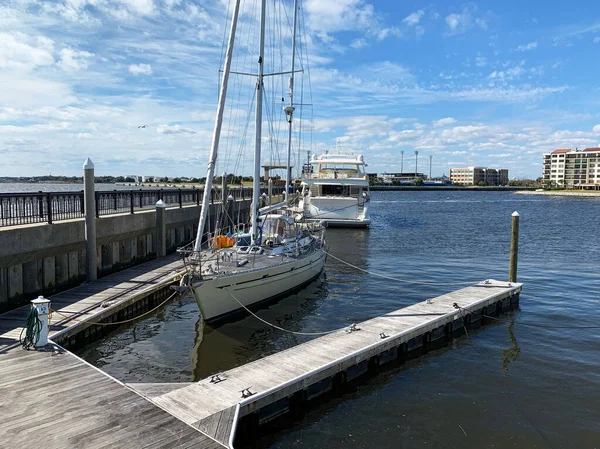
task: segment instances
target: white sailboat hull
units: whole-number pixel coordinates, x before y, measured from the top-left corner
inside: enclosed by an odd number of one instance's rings
[[[271,299],[283,296],[287,293],[299,288],[319,276],[323,269],[325,260],[325,252],[322,248],[300,258],[266,267],[233,274],[223,275],[211,278],[206,278],[192,286],[193,292],[197,303],[201,311],[203,319],[208,322],[213,321],[244,309],[241,304],[246,307]]]

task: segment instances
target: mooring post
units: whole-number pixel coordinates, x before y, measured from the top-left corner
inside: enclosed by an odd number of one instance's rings
[[[164,257],[166,254],[166,204],[160,199],[156,204],[156,253],[157,257]]]
[[[272,178],[269,178],[268,181],[268,197],[269,205],[273,204],[272,203],[273,186],[273,182]]]
[[[86,253],[86,270],[87,282],[92,281],[97,279],[96,228],[96,201],[94,181],[94,165],[88,157],[83,165],[84,173],[84,205],[85,227]]]
[[[41,323],[41,327],[38,339],[33,346],[37,348],[46,346],[48,342],[48,335],[49,329],[48,320],[48,316],[50,308],[50,301],[42,296],[39,296],[38,298],[31,301],[32,305],[36,310],[38,319]]]
[[[510,252],[509,275],[508,282],[517,282],[517,273],[518,251],[519,227],[519,214],[516,210],[512,215],[512,226],[511,245]]]

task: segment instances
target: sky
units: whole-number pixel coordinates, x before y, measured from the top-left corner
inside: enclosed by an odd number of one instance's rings
[[[363,154],[370,173],[414,171],[418,151],[418,170],[429,174],[430,155],[433,176],[447,175],[450,168],[476,165],[509,169],[509,177],[534,179],[541,176],[542,154],[556,149],[600,146],[600,3],[592,0],[440,2],[376,0],[304,0],[300,5],[295,91],[296,106],[293,147],[294,164],[308,152],[342,151]],[[221,66],[233,6],[230,0],[0,0],[0,176],[81,175],[83,161],[90,156],[99,175],[205,176],[214,123]],[[254,76],[231,75],[217,173],[252,174]],[[262,162],[280,162],[285,159],[287,129],[281,99],[288,101],[287,76],[271,76],[265,81]],[[265,69],[268,73],[290,70],[292,0],[268,0]],[[237,32],[233,70],[255,73],[258,50],[257,0],[244,0]]]

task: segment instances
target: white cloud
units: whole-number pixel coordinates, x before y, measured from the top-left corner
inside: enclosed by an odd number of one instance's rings
[[[23,70],[30,71],[37,67],[52,65],[55,61],[52,54],[53,48],[53,41],[43,36],[32,37],[20,32],[10,33],[0,32],[0,69],[19,70]]]
[[[394,36],[399,38],[402,37],[403,33],[402,32],[399,28],[395,27],[389,27],[385,28],[381,28],[376,31],[375,34],[378,40],[383,40],[389,36]]]
[[[424,10],[419,10],[417,11],[412,13],[403,19],[403,22],[409,26],[414,26],[418,24],[422,18],[424,14]]]
[[[455,119],[451,117],[446,117],[433,122],[432,122],[434,127],[441,127],[452,124],[456,122],[456,119]]]
[[[486,66],[487,62],[487,58],[478,56],[475,60],[475,65],[479,67],[483,67]]]
[[[195,134],[196,132],[189,128],[182,127],[179,125],[163,125],[165,124],[157,126],[156,132],[159,134]]]
[[[594,44],[595,43],[600,43],[600,36],[596,37],[593,39]]]
[[[600,134],[600,124],[596,125],[592,128],[593,132],[597,133],[595,134]]]
[[[96,24],[100,21],[90,13],[90,8],[101,13],[101,15],[108,16],[118,20],[127,20],[131,18],[131,15],[138,16],[152,16],[155,12],[155,7],[154,0],[60,0],[54,3],[48,2],[40,2],[45,10],[56,12],[65,18],[74,22],[79,22],[85,24]]]
[[[377,21],[373,5],[366,3],[362,0],[337,0],[333,1],[313,0],[308,0],[304,3],[304,7],[308,14],[308,26],[315,31],[323,31],[329,33],[339,31],[357,29],[367,29],[373,27]]]
[[[538,45],[538,43],[534,41],[524,45],[519,45],[516,49],[516,51],[524,52],[525,51],[530,51],[536,49]]]
[[[71,48],[63,48],[60,53],[60,59],[58,65],[62,70],[67,71],[76,71],[87,68],[89,63],[89,59],[94,56],[92,53],[85,51],[78,51]]]
[[[363,38],[356,38],[358,39],[354,39],[350,44],[350,48],[351,47],[355,49],[358,49],[366,47],[368,45],[366,40]]]
[[[151,65],[142,63],[138,64],[135,64],[129,65],[129,69],[128,67],[129,72],[137,76],[138,75],[150,75],[153,73]]]
[[[466,5],[460,13],[453,13],[448,15],[445,19],[449,30],[448,34],[453,35],[463,33],[475,26],[485,30],[488,28],[488,20],[481,17],[475,17],[477,7],[471,3]]]
[[[528,69],[524,69],[523,64],[507,69],[503,71],[494,71],[487,77],[492,81],[497,81],[503,83],[507,81],[513,80],[518,78],[522,76],[523,74],[528,73]],[[529,73],[533,74],[537,74],[537,69],[529,69]]]
[[[4,88],[0,89],[0,107],[13,107],[16,105],[20,108],[57,107],[68,105],[77,101],[70,86],[64,83],[53,81],[49,79],[42,79],[19,73],[9,72],[8,73],[0,71],[0,86],[10,86],[10,88]]]
[[[458,27],[460,25],[461,17],[459,14],[454,13],[449,15],[446,18],[446,22],[451,31],[455,31]]]

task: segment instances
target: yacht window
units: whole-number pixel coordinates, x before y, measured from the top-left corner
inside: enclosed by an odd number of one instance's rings
[[[333,195],[337,196],[344,195],[348,195],[348,188],[347,186],[335,185],[323,185],[322,188],[322,194],[325,195]]]

